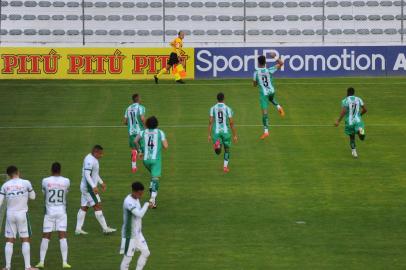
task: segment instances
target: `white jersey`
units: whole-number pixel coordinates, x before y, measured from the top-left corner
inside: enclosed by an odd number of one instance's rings
[[[142,208],[139,199],[134,199],[130,194],[124,199],[123,210],[123,217],[122,238],[136,238],[142,236],[142,218],[148,209],[149,203],[145,203]]]
[[[82,172],[81,190],[86,192],[90,189],[92,189],[97,186],[99,182],[101,179],[99,175],[99,163],[97,159],[91,154],[89,154],[84,158]],[[85,175],[86,171],[90,172],[90,179],[86,179]]]
[[[35,194],[32,187],[30,181],[18,178],[14,179],[11,179],[4,183],[0,191],[0,195],[4,196],[6,200],[7,204],[7,213],[20,212],[28,212],[28,203],[29,197],[33,196],[35,199]],[[30,193],[34,195],[30,196]]]
[[[67,202],[66,200],[66,196],[69,191],[70,183],[70,179],[60,176],[50,176],[42,180],[42,190],[45,196],[46,212],[47,215],[62,214],[66,214],[66,206]]]

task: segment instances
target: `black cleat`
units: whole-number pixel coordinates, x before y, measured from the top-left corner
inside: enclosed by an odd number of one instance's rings
[[[154,75],[154,79],[156,84],[158,84],[159,79],[158,79],[157,75]]]
[[[185,83],[181,78],[180,80],[176,80],[176,83],[182,84],[186,84]]]

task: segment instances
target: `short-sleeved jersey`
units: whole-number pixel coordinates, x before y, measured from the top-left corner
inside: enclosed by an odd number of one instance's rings
[[[166,138],[165,134],[162,130],[158,129],[152,129],[154,130],[146,129],[140,133],[141,139],[143,143],[144,151],[143,150],[144,156],[144,160],[160,160],[161,158],[162,146],[162,142],[166,140]]]
[[[213,117],[213,127],[212,132],[216,134],[223,133],[230,133],[231,130],[230,125],[230,120],[233,116],[233,111],[230,107],[223,103],[218,103],[212,107],[211,108],[209,114],[210,117]]]
[[[82,172],[81,190],[87,191],[89,188],[93,188],[96,187],[100,178],[99,173],[99,161],[90,153],[84,158]],[[90,171],[92,182],[88,183],[85,176],[85,171]]]
[[[273,75],[277,70],[277,66],[272,66],[274,67],[266,68],[257,68],[254,73],[253,76],[253,80],[256,81],[261,94],[266,95],[273,94],[275,91],[273,83]]]
[[[0,190],[0,194],[4,196],[7,203],[7,212],[9,213],[23,211],[28,212],[28,207],[29,193],[33,191],[32,185],[31,185],[30,181],[18,178],[15,179],[11,179],[4,183]]]
[[[60,176],[50,176],[42,180],[42,190],[45,196],[46,214],[51,215],[58,213],[66,214],[66,206],[67,202],[66,197],[69,191],[70,183],[70,179]]]
[[[132,211],[135,209],[140,210],[142,209],[139,199],[136,199],[129,195],[125,198],[123,205],[123,221],[122,234],[122,238],[135,238],[141,233],[142,229],[142,218],[137,216],[133,215]],[[147,202],[146,205],[144,204],[143,208],[148,206]]]
[[[174,39],[171,43],[172,48],[174,53],[178,54],[180,56],[182,51],[183,45],[183,40],[180,38],[178,37]]]
[[[143,121],[142,123],[141,117],[145,115],[145,108],[144,106],[139,104],[140,103],[134,103],[128,107],[125,112],[124,116],[127,120],[127,124],[128,130],[129,135],[136,135],[140,133],[144,128]]]
[[[364,103],[361,98],[354,96],[348,96],[342,100],[341,106],[346,109],[345,122],[346,124],[351,125],[362,121],[361,116],[362,106],[364,106]]]

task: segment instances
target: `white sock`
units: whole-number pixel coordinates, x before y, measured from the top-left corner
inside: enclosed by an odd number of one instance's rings
[[[77,230],[82,230],[83,225],[85,220],[86,214],[86,212],[81,209],[79,209],[77,216],[77,221],[76,230],[79,231]]]
[[[142,270],[146,264],[148,258],[150,254],[149,250],[145,250],[147,251],[142,251],[141,254],[138,259],[137,263],[136,270]]]
[[[282,107],[278,104],[277,107],[278,110]]]
[[[25,268],[31,268],[30,259],[30,243],[26,242],[23,242],[22,245],[22,253],[24,258]]]
[[[42,238],[42,240],[40,248],[40,262],[43,263],[44,263],[46,255],[48,248],[49,242],[50,240],[46,238]]]
[[[150,202],[151,200],[154,204],[158,193],[159,192],[151,192],[151,197]]]
[[[13,253],[13,243],[9,242],[6,242],[5,247],[5,256],[6,264],[6,268],[11,268],[11,261]]]
[[[67,263],[68,251],[68,246],[67,239],[65,238],[61,239],[60,240],[60,247],[63,263]]]
[[[132,257],[131,257],[124,255],[123,259],[120,266],[120,270],[128,270],[131,262],[132,261]]]
[[[228,167],[228,165],[229,161],[228,160],[224,160],[224,167]]]
[[[269,133],[269,131],[266,127],[264,130],[264,133]]]
[[[100,224],[103,230],[106,230],[108,227],[102,211],[101,210],[99,211],[95,211],[95,214],[96,218]]]
[[[136,162],[131,162],[132,164],[132,168],[136,168],[137,166]]]

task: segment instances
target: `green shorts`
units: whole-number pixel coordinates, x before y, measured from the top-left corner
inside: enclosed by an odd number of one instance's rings
[[[151,174],[151,177],[160,177],[161,175],[161,170],[162,172],[161,165],[161,160],[145,160],[143,161],[144,165]]]
[[[354,124],[350,125],[346,123],[345,125],[345,129],[344,131],[346,135],[354,135],[358,133],[359,128],[365,129],[364,122],[362,121],[359,122],[353,123]]]
[[[270,93],[272,94],[266,95],[260,94],[260,105],[262,110],[267,110],[269,106],[270,100],[271,99],[273,99],[275,95],[275,93]]]
[[[213,144],[215,144],[217,140],[220,140],[220,143],[225,147],[229,148],[231,145],[231,134],[229,133],[213,133],[212,138]]]

